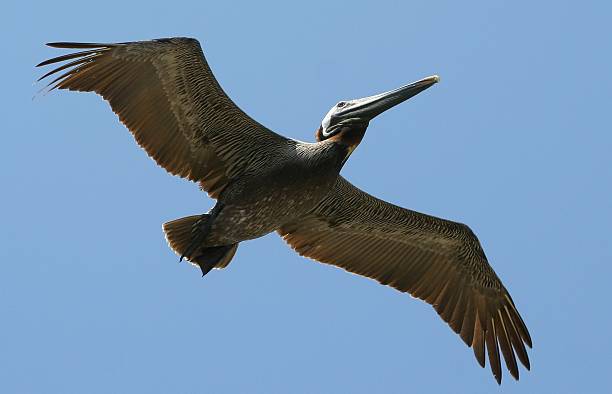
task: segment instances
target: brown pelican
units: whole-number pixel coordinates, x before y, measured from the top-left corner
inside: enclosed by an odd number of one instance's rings
[[[40,78],[67,70],[49,83],[48,88],[95,92],[104,98],[134,136],[138,144],[161,166],[171,173],[198,183],[217,203],[210,212],[174,220],[164,224],[163,229],[170,247],[183,258],[200,267],[204,275],[213,268],[224,268],[229,264],[241,241],[257,238],[275,231],[301,255],[371,278],[428,302],[473,351],[480,365],[484,367],[486,349],[493,374],[501,384],[500,348],[511,376],[519,378],[516,356],[528,370],[530,365],[525,345],[532,347],[530,335],[508,292],[489,264],[477,238],[468,226],[395,206],[363,192],[339,175],[341,168],[362,139],[369,123],[374,117],[430,87],[438,81],[438,76],[431,76],[391,91],[364,98],[339,102],[330,109],[316,132],[316,143],[305,143],[276,134],[254,120],[237,107],[223,91],[210,70],[197,39],[171,38],[150,41],[109,44],[55,42],[48,46],[82,50],[42,62],[38,66],[66,62]]]

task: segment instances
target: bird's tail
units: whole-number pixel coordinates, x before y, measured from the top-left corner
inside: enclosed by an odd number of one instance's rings
[[[210,228],[210,214],[204,214],[185,217],[164,223],[163,228],[169,246],[178,254],[193,264],[200,267],[204,276],[213,268],[221,269],[227,267],[237,250],[238,243],[229,245],[206,247],[203,243]]]

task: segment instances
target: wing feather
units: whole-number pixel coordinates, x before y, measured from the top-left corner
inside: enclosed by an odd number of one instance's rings
[[[253,120],[236,106],[223,91],[214,77],[196,40],[187,38],[172,38],[149,41],[108,44],[59,42],[47,44],[56,48],[81,50],[44,61],[37,66],[65,63],[44,74],[41,79],[47,78],[67,69],[47,85],[50,90],[59,89],[96,92],[109,102],[112,109],[131,132],[139,145],[161,166],[171,173],[199,183],[213,197],[217,197],[229,182],[243,174],[273,163],[293,141],[272,132]]]
[[[524,323],[507,291],[489,264],[477,238],[467,226],[401,208],[370,196],[340,177],[330,193],[309,215],[282,227],[278,232],[299,254],[340,267],[350,272],[369,277],[430,303],[437,312],[473,351],[478,362],[484,368],[487,353],[494,377],[501,383],[500,351],[513,378],[519,378],[516,356],[528,370],[529,362],[525,346],[531,347],[531,339]]]

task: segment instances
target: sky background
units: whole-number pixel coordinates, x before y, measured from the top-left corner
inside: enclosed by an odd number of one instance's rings
[[[133,3],[122,1],[94,3],[5,1],[0,18],[3,85],[0,98],[2,120],[0,262],[0,391],[4,393],[396,393],[419,392],[442,393],[609,393],[612,320],[609,291],[612,272],[612,150],[611,3],[558,1],[404,2],[357,2],[243,3],[191,1]],[[101,97],[61,91],[31,99],[42,86],[32,83],[45,71],[32,68],[37,62],[65,53],[42,45],[50,41],[129,41],[171,36],[188,36],[200,39],[211,68],[225,90],[245,112],[277,132],[309,142],[328,108],[338,101],[379,93],[435,73],[441,75],[441,83],[373,121],[361,145],[343,168],[343,175],[368,192],[401,206],[469,224],[479,237],[491,263],[511,293],[533,336],[532,372],[522,370],[518,384],[505,372],[499,389],[490,372],[479,367],[472,353],[427,304],[373,282],[299,257],[275,234],[242,244],[229,268],[201,278],[198,268],[182,263],[166,245],[160,224],[174,218],[206,212],[214,203],[192,183],[169,175],[145,155]]]

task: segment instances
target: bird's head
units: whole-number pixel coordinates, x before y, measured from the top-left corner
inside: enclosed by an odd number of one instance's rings
[[[345,161],[361,141],[371,120],[378,115],[423,91],[439,81],[439,77],[434,75],[396,89],[376,95],[347,101],[341,101],[332,107],[323,119],[321,125],[316,133],[317,141],[331,140],[348,148]]]

